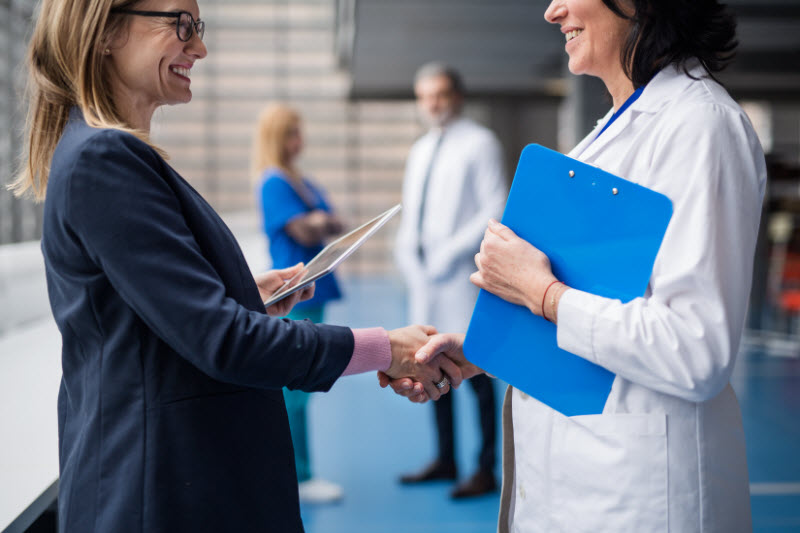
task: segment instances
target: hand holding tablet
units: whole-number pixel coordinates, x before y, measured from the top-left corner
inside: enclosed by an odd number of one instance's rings
[[[318,279],[330,273],[401,209],[401,205],[397,204],[380,215],[330,243],[318,254],[297,274],[290,279],[269,298],[263,304],[268,307],[297,291],[309,285]]]

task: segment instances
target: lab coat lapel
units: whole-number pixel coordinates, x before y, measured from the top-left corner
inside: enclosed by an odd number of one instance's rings
[[[419,223],[420,211],[422,204],[422,199],[424,192],[426,173],[430,164],[436,148],[439,133],[432,130],[425,134],[423,150],[419,158],[414,163],[414,167],[410,173],[412,182],[408,184],[411,189],[411,193],[404,206],[405,215],[411,219],[412,225],[416,234]],[[431,173],[435,170],[431,167],[430,171]]]
[[[618,117],[616,121],[604,132],[598,138],[598,134],[609,119],[613,113],[613,109],[587,138],[584,142],[588,141],[588,145],[577,156],[582,160],[588,160],[591,158],[623,131],[631,122],[633,113],[628,109]]]
[[[610,118],[614,110],[610,110],[602,119],[598,120],[596,125],[589,135],[588,135],[581,140],[578,145],[571,150],[568,155],[574,158],[581,159],[581,154],[585,151],[595,138],[602,127]]]
[[[691,80],[685,76],[674,66],[669,66],[657,74],[647,86],[639,99],[634,102],[603,134],[598,137],[599,133],[613,113],[613,109],[600,121],[594,131],[588,136],[572,151],[571,156],[585,161],[590,160],[624,131],[639,117],[643,114],[655,114],[665,105],[673,99],[677,97],[687,88]],[[703,67],[698,64],[691,64],[689,73],[696,78],[701,78],[707,74]]]

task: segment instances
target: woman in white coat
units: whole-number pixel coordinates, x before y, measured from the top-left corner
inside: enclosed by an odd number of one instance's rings
[[[518,390],[509,389],[504,410],[504,485],[498,530],[521,532],[743,532],[752,530],[744,437],[738,402],[729,383],[742,334],[751,282],[752,265],[766,176],[761,146],[746,115],[712,76],[726,64],[735,46],[735,22],[717,0],[553,0],[544,17],[562,28],[572,74],[600,76],[613,98],[613,109],[569,155],[669,196],[675,211],[659,252],[645,296],[626,303],[569,288],[553,276],[547,256],[500,224],[491,221],[476,261],[479,270],[471,278],[474,284],[557,324],[557,345],[617,374],[602,415],[566,417]],[[430,343],[418,357],[443,351],[460,360],[462,335],[442,335]],[[396,391],[417,401],[426,399],[407,379],[391,383]]]

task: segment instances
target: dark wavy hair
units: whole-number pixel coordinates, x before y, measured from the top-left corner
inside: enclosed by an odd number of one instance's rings
[[[723,70],[733,58],[738,44],[736,37],[736,20],[725,4],[721,4],[716,0],[630,0],[636,12],[630,16],[620,0],[602,0],[605,5],[618,16],[633,22],[621,53],[621,61],[626,74],[636,89],[646,84],[664,67],[674,63],[688,73],[687,61],[697,58],[710,75]]]

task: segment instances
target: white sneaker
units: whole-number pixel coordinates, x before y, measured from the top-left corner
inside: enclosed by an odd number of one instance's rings
[[[301,503],[315,503],[317,504],[337,502],[343,498],[344,494],[343,488],[336,484],[326,480],[317,478],[314,478],[309,480],[299,483],[299,499]]]

